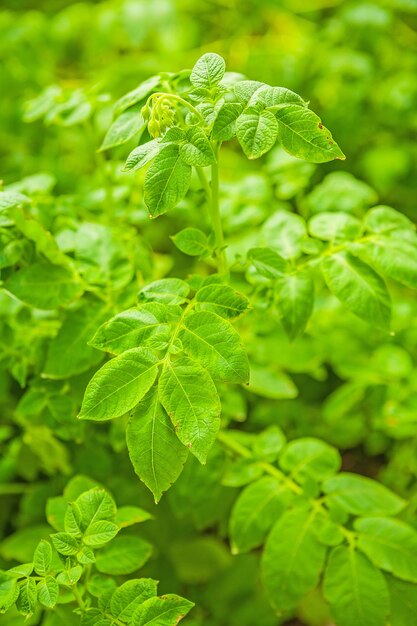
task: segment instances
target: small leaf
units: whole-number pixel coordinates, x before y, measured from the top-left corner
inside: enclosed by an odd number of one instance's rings
[[[109,574],[113,576],[126,575],[133,573],[145,564],[150,557],[152,552],[152,547],[149,543],[138,537],[134,536],[118,536],[107,546],[98,551],[95,564],[98,571],[105,574]]]
[[[114,521],[116,514],[116,505],[113,499],[105,489],[99,487],[95,487],[79,495],[75,503],[81,517],[82,530],[87,530],[91,525],[103,520],[108,521]]]
[[[315,513],[304,508],[298,508],[287,511],[282,515],[273,528],[266,542],[262,560],[262,576],[265,589],[272,605],[277,611],[282,612],[294,609],[303,596],[317,585],[321,571],[323,567],[326,550],[317,540],[313,528]]]
[[[351,514],[363,516],[370,515],[395,515],[401,511],[405,505],[405,501],[381,484],[376,481],[366,477],[351,473],[344,472],[323,482],[323,489],[327,496],[326,501],[333,502],[347,512]]]
[[[162,596],[148,599],[141,605],[137,609],[133,617],[132,626],[176,626],[188,613],[195,604],[179,596],[172,594]]]
[[[270,150],[276,141],[278,132],[278,124],[273,114],[268,111],[263,111],[259,114],[255,113],[245,113],[240,116],[236,123],[236,134],[239,142],[243,149],[246,156],[250,159],[254,159],[258,158]]]
[[[30,306],[45,310],[55,309],[61,306],[67,305],[81,295],[82,291],[81,285],[71,272],[64,267],[42,262],[37,262],[28,267],[23,268],[12,274],[4,283],[4,288],[17,298]]]
[[[248,258],[253,264],[258,272],[263,276],[270,279],[274,279],[283,276],[287,271],[287,264],[286,260],[273,250],[269,248],[254,248],[248,251]]]
[[[67,586],[72,586],[77,583],[83,573],[83,569],[81,565],[77,565],[64,570],[57,575],[57,583]]]
[[[184,197],[188,190],[191,178],[191,166],[185,163],[180,154],[180,149],[178,145],[174,144],[168,144],[161,149],[153,161],[145,176],[144,189],[144,199],[151,217],[156,217],[174,208]]]
[[[131,506],[127,505],[118,508],[116,513],[115,522],[119,528],[123,528],[127,527],[153,519],[153,516],[147,511],[141,508],[135,506]]]
[[[204,167],[213,164],[216,160],[212,147],[204,131],[199,126],[195,126],[187,129],[185,139],[185,143],[180,146],[180,154],[183,161],[189,165],[200,167]]]
[[[159,380],[159,392],[161,402],[171,419],[178,437],[183,444],[187,446],[200,462],[205,463],[209,451],[214,441],[220,425],[220,403],[216,388],[207,371],[197,363],[187,357],[181,357],[175,361],[167,363]]]
[[[176,481],[182,470],[188,454],[187,448],[178,440],[173,426],[163,407],[161,406],[156,388],[153,388],[144,398],[130,418],[127,428],[126,437],[129,455],[135,471],[138,476],[152,492],[157,503],[163,494]]]
[[[130,623],[136,610],[143,602],[152,597],[156,596],[157,592],[157,581],[147,578],[129,580],[124,583],[114,591],[110,601],[110,609],[113,616],[121,621]]]
[[[139,301],[154,301],[171,305],[180,305],[186,302],[190,289],[189,285],[183,280],[176,278],[164,278],[150,283],[141,289],[139,296]]]
[[[39,602],[46,607],[53,608],[56,604],[58,599],[59,591],[59,586],[57,581],[51,576],[47,576],[39,581],[37,586],[37,590],[38,598]]]
[[[282,468],[298,481],[310,477],[316,480],[321,481],[335,474],[339,471],[341,464],[341,458],[337,450],[323,441],[316,439],[307,437],[294,440],[288,443],[281,455],[279,463]]]
[[[305,221],[302,217],[287,210],[278,210],[269,217],[262,227],[262,233],[264,241],[266,245],[272,247],[285,259],[294,259],[298,257],[302,254],[307,232]]]
[[[129,109],[118,116],[111,125],[104,138],[99,150],[102,151],[121,145],[127,142],[145,129],[146,124],[139,110]]]
[[[24,204],[30,203],[32,201],[27,196],[17,192],[7,191],[0,191],[0,213],[10,208]]]
[[[30,616],[35,612],[37,603],[37,588],[36,583],[34,578],[27,578],[19,584],[19,595],[16,601],[16,607],[20,613],[26,616]]]
[[[19,589],[16,578],[11,574],[0,569],[0,614],[6,612],[15,602],[19,594]]]
[[[386,626],[389,607],[388,593],[385,581],[381,573],[362,555],[350,547],[338,546],[332,550],[329,561],[326,568],[324,582],[324,595],[330,606],[332,614],[338,626]]]
[[[142,101],[159,87],[161,78],[158,74],[154,76],[150,77],[141,83],[137,87],[120,98],[114,105],[114,111],[115,115],[118,115],[127,109]]]
[[[416,228],[412,221],[404,214],[388,206],[380,205],[369,210],[365,215],[364,224],[365,230],[378,234],[382,234],[386,235],[390,232],[407,230],[415,232]]]
[[[395,576],[404,580],[417,583],[417,532],[410,526],[399,520],[376,517],[355,520],[355,529],[358,533],[358,547],[377,567],[391,573]]]
[[[150,141],[137,147],[132,151],[130,153],[125,163],[123,170],[126,171],[135,171],[143,167],[156,157],[161,149],[161,142],[156,139]]]
[[[279,129],[278,134],[279,139],[284,149],[294,156],[311,162],[318,163],[330,161],[334,159],[344,159],[345,157],[339,147],[334,141],[330,133],[323,125],[319,117],[309,109],[301,106],[291,104],[277,110],[275,114]]]
[[[212,130],[212,138],[216,141],[225,141],[230,140],[236,135],[236,122],[243,110],[243,106],[241,103],[233,102],[224,102],[217,115]]]
[[[342,241],[353,239],[360,236],[362,232],[362,227],[360,221],[347,213],[341,212],[321,212],[311,218],[308,225],[309,231],[312,236],[325,241],[329,241],[333,243],[338,243]]]
[[[347,252],[340,252],[322,259],[321,266],[326,283],[330,291],[353,313],[368,323],[385,330],[389,329],[391,313],[391,307],[390,298],[384,282],[381,278],[371,267]]]
[[[249,300],[242,294],[236,291],[230,286],[222,284],[213,284],[204,286],[197,291],[195,298],[199,310],[209,310],[224,318],[233,318],[237,317],[246,311],[250,305]]]
[[[213,53],[207,53],[198,59],[192,70],[190,77],[191,83],[196,87],[200,87],[210,89],[221,81],[225,72],[225,61],[220,55]]]
[[[52,556],[52,548],[49,542],[42,539],[36,548],[33,559],[34,569],[37,574],[41,576],[45,576],[49,571],[51,566]]]
[[[212,312],[206,311],[192,313],[185,317],[184,327],[179,336],[187,353],[207,368],[214,380],[220,380],[229,382],[246,383],[249,379],[249,366],[246,353],[241,343],[240,336],[230,323]]]
[[[380,273],[412,289],[417,289],[417,238],[413,233],[412,238],[404,237],[396,237],[395,233],[389,233],[387,237],[382,235],[371,238],[364,243],[358,243],[353,245],[354,252],[364,260],[369,263]],[[407,233],[410,231],[401,231]]]
[[[157,375],[157,358],[149,351],[138,347],[127,351],[106,363],[93,377],[87,387],[84,398],[79,418],[99,421],[111,419],[121,416],[135,407],[152,385]]]
[[[77,553],[79,549],[79,544],[76,538],[72,534],[62,532],[49,535],[50,536],[53,544],[58,553],[68,556],[73,555]]]
[[[112,522],[104,520],[101,520],[90,524],[84,534],[83,538],[83,542],[90,547],[101,547],[115,537],[119,530],[118,526]]]
[[[197,228],[188,227],[180,231],[171,238],[178,249],[189,256],[205,256],[210,253],[210,247],[207,236],[204,232]]]
[[[277,305],[281,315],[281,321],[285,331],[291,340],[303,332],[312,313],[314,304],[314,284],[310,273],[306,270],[297,273],[284,275],[278,279],[275,285],[275,290],[277,297]]]
[[[245,488],[239,496],[234,505],[230,519],[230,536],[234,553],[246,552],[262,544],[267,533],[285,509],[290,495],[287,489],[275,479],[271,477],[264,477]]]

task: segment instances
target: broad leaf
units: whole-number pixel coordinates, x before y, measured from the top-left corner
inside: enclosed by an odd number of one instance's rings
[[[118,536],[107,546],[97,551],[96,562],[96,567],[99,572],[115,576],[131,574],[143,566],[150,557],[152,552],[152,545],[137,536],[127,536]]]
[[[296,93],[288,89],[282,87],[263,85],[253,93],[248,103],[248,106],[257,108],[260,107],[280,107],[292,104],[304,107],[308,104]]]
[[[349,310],[362,319],[377,327],[385,330],[389,328],[391,312],[390,298],[384,282],[378,274],[369,266],[348,252],[340,252],[322,259],[321,266],[325,280],[329,289]]]
[[[210,253],[210,247],[207,236],[204,232],[197,228],[188,227],[178,232],[172,239],[176,247],[182,252],[191,256],[204,256]]]
[[[129,155],[123,169],[126,171],[135,171],[143,167],[158,155],[161,149],[161,142],[156,139],[150,141],[137,147]]]
[[[36,308],[47,310],[54,309],[68,304],[81,295],[82,291],[82,287],[80,283],[69,270],[63,267],[42,262],[37,262],[28,267],[22,268],[10,276],[4,283],[4,288],[17,298],[29,305]]]
[[[128,422],[126,437],[129,455],[135,471],[138,476],[152,492],[156,501],[159,501],[163,493],[176,481],[182,470],[188,454],[187,448],[179,441],[172,424],[161,404],[156,389],[152,389],[138,406]]]
[[[153,161],[145,176],[144,191],[144,199],[151,217],[156,217],[175,207],[186,194],[191,180],[191,166],[185,163],[180,154],[180,149],[178,145],[174,144],[168,144],[161,149]]]
[[[351,473],[342,473],[334,477],[330,478],[324,482],[323,487],[324,492],[328,495],[327,499],[330,503],[333,502],[347,512],[351,514],[363,516],[376,515],[395,515],[401,511],[405,505],[405,501],[381,484],[376,481],[366,477]]]
[[[137,87],[120,98],[114,105],[114,113],[117,115],[129,108],[140,102],[149,96],[152,92],[156,90],[160,83],[160,78],[158,74],[150,77],[141,83]]]
[[[132,626],[176,626],[188,613],[195,604],[179,596],[172,594],[162,596],[148,599],[137,609],[133,617]]]
[[[179,305],[185,303],[190,290],[189,285],[183,280],[176,278],[164,278],[150,283],[142,288],[139,294],[139,301],[154,301],[171,305]]]
[[[410,526],[398,520],[375,517],[356,520],[355,529],[358,533],[358,546],[377,567],[391,573],[395,576],[404,580],[417,583],[417,532]]]
[[[388,593],[385,581],[382,575],[368,559],[350,547],[340,546],[332,551],[325,573],[324,584],[324,593],[326,600],[330,603],[331,612],[338,626],[386,626],[389,607]]]
[[[222,284],[213,284],[204,286],[197,291],[195,298],[198,309],[211,311],[225,318],[233,318],[237,317],[246,311],[250,306],[249,301],[244,295],[236,291],[230,286]]]
[[[321,481],[335,474],[339,471],[341,464],[341,459],[340,455],[336,449],[321,440],[307,437],[294,440],[288,443],[281,454],[279,463],[283,469],[298,481],[302,481],[306,478],[312,478],[316,480]]]
[[[105,520],[101,520],[90,524],[84,534],[83,541],[87,546],[94,547],[100,547],[106,544],[116,536],[120,528],[115,523]]]
[[[325,553],[325,547],[319,543],[313,530],[315,513],[304,508],[297,508],[288,511],[282,515],[273,528],[266,542],[262,560],[262,573],[263,583],[271,603],[276,610],[280,612],[288,611],[294,608],[305,594],[316,586],[324,563]]]
[[[99,487],[95,487],[83,493],[76,499],[75,504],[79,512],[82,530],[87,530],[91,525],[103,520],[114,521],[116,513],[116,506],[114,500],[107,491]]]
[[[287,264],[286,260],[273,250],[269,248],[254,248],[250,250],[249,249],[248,258],[253,264],[258,272],[263,276],[270,279],[274,279],[283,276],[287,271]]]
[[[417,611],[417,585],[397,579],[392,576],[385,576],[388,587],[390,598],[390,626],[408,626],[414,622]]]
[[[413,233],[412,238],[402,237],[395,237],[391,232],[386,236],[381,235],[371,238],[362,244],[354,244],[354,251],[363,259],[368,262],[380,273],[413,289],[417,289],[417,238]]]
[[[161,402],[174,425],[177,436],[184,445],[188,446],[200,462],[205,463],[209,451],[214,441],[220,425],[220,402],[215,385],[206,370],[196,362],[186,357],[182,357],[174,361],[167,363],[159,381],[159,390]]]
[[[100,147],[100,150],[103,151],[123,144],[127,142],[145,129],[146,124],[138,109],[129,109],[120,114],[114,121],[108,130]]]
[[[27,578],[19,584],[20,592],[18,597],[16,600],[16,606],[19,612],[27,616],[33,614],[36,608],[37,600],[37,588],[36,583],[34,578]]]
[[[245,552],[262,544],[267,533],[284,510],[290,495],[287,489],[275,479],[271,477],[264,477],[245,488],[236,501],[230,519],[230,535],[233,553]]]
[[[195,126],[187,129],[185,137],[185,143],[181,145],[180,150],[181,157],[185,163],[198,167],[204,167],[215,163],[216,159],[211,145],[204,131],[199,126]]]
[[[329,241],[333,243],[337,243],[346,240],[353,239],[360,236],[362,232],[362,226],[359,220],[347,213],[341,212],[321,212],[311,218],[308,225],[309,231],[312,236],[325,241]]]
[[[334,141],[330,132],[323,125],[319,117],[309,109],[301,106],[290,104],[290,105],[280,108],[275,112],[275,116],[278,123],[278,138],[285,150],[294,156],[311,162],[318,163],[329,161],[336,159],[344,159],[345,157],[339,147]]]
[[[225,62],[223,58],[217,54],[213,53],[208,53],[200,57],[194,66],[191,73],[190,78],[191,83],[196,87],[200,87],[210,89],[218,84],[223,78],[225,71]]]
[[[37,574],[41,576],[44,576],[49,573],[51,565],[52,557],[52,548],[49,542],[42,539],[36,548],[33,559],[34,569]]]
[[[126,413],[136,406],[152,385],[157,375],[157,359],[151,352],[140,348],[135,348],[125,352],[106,363],[93,377],[87,387],[83,401],[79,418],[99,421],[116,418]]]
[[[37,593],[39,602],[46,607],[53,608],[56,604],[58,599],[59,591],[59,586],[57,581],[51,576],[47,576],[38,582],[37,589]]]
[[[295,337],[303,332],[312,313],[314,304],[314,284],[310,273],[306,270],[297,273],[284,275],[277,280],[275,287],[275,291],[277,298],[277,305],[281,315],[281,320],[283,327],[290,339],[294,339]]]
[[[204,367],[208,369],[212,377],[217,380],[240,383],[247,383],[249,379],[249,366],[247,356],[241,343],[240,337],[231,324],[214,313],[207,311],[201,311],[185,316],[184,327],[179,336],[187,353],[201,363]]]
[[[220,109],[214,123],[212,131],[212,138],[217,141],[226,141],[232,139],[236,133],[236,122],[243,110],[243,106],[241,103],[233,102],[225,102]]]
[[[271,149],[277,139],[278,129],[278,124],[273,114],[267,110],[260,113],[244,113],[237,119],[236,126],[236,134],[239,142],[242,147],[245,154],[249,159],[254,159],[258,158]]]
[[[110,601],[110,609],[113,616],[118,619],[124,622],[130,622],[136,610],[143,602],[157,594],[157,581],[147,578],[129,580],[124,583],[114,591]]]

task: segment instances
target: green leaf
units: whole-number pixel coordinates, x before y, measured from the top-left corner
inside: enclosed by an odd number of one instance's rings
[[[42,262],[37,262],[28,267],[22,268],[10,276],[4,283],[4,288],[17,298],[30,306],[41,309],[48,310],[54,309],[62,306],[67,305],[80,296],[82,292],[81,284],[76,280],[71,272],[64,267]]]
[[[82,523],[81,512],[78,506],[75,502],[70,502],[67,506],[65,513],[64,520],[64,530],[69,533],[77,537],[81,537],[82,533]]]
[[[213,53],[207,53],[200,57],[195,64],[190,75],[190,82],[196,87],[200,87],[210,89],[218,84],[222,79],[225,73],[225,62],[223,58],[217,54]]]
[[[288,89],[282,87],[263,85],[255,91],[248,102],[248,106],[256,108],[260,106],[267,107],[280,107],[292,104],[304,107],[308,104],[296,93]]]
[[[45,540],[41,540],[37,547],[36,547],[33,559],[34,569],[37,574],[41,576],[45,576],[49,571],[51,566],[52,556],[52,548],[49,542]]]
[[[115,521],[119,528],[123,528],[128,527],[135,524],[144,522],[148,520],[153,519],[153,516],[147,511],[141,508],[134,506],[127,505],[118,508],[116,514]]]
[[[207,371],[197,363],[187,357],[181,357],[177,360],[167,362],[159,381],[159,392],[161,402],[174,425],[176,434],[182,443],[188,447],[201,463],[205,463],[209,451],[214,441],[220,425],[220,403],[216,388]]]
[[[335,143],[329,130],[324,127],[319,117],[309,109],[295,104],[290,105],[280,108],[274,113],[279,126],[278,135],[279,141],[287,152],[294,156],[311,162],[318,163],[326,162],[335,159],[345,159],[344,155],[337,144]]]
[[[255,92],[259,89],[266,86],[265,84],[259,81],[249,80],[243,80],[238,82],[234,86],[234,92],[237,98],[243,105],[247,105],[250,99]]]
[[[134,536],[118,536],[107,546],[98,551],[95,564],[98,571],[104,574],[109,574],[113,576],[126,575],[131,574],[143,566],[150,557],[152,552],[152,547],[149,543],[138,537]]]
[[[159,75],[155,75],[150,77],[141,83],[137,87],[120,98],[114,105],[114,114],[117,115],[127,109],[143,100],[158,88],[161,79]]]
[[[302,217],[286,210],[277,210],[264,224],[262,230],[263,238],[267,246],[271,246],[278,251],[279,255],[285,259],[294,259],[301,255],[303,251],[303,245],[306,238],[307,231],[305,221]]]
[[[415,232],[416,228],[413,222],[405,215],[388,206],[380,205],[369,210],[365,215],[364,224],[365,230],[379,234],[387,234],[394,231],[401,231],[408,230]]]
[[[283,399],[296,398],[298,394],[298,390],[291,378],[287,376],[284,372],[270,368],[261,366],[255,363],[251,363],[250,382],[248,388],[251,392],[266,398],[275,399]]]
[[[168,341],[171,330],[171,324],[178,321],[182,315],[179,307],[156,302],[143,303],[140,307],[134,307],[118,314],[99,327],[89,344],[101,350],[117,355],[134,348],[145,342],[149,345],[153,345],[151,341],[160,342]]]
[[[137,609],[133,617],[132,626],[176,626],[188,613],[195,604],[179,596],[172,594],[162,596],[148,599]]]
[[[113,616],[121,621],[129,623],[132,619],[136,609],[145,601],[150,598],[156,596],[157,592],[157,581],[147,578],[129,580],[124,583],[114,591],[110,601],[110,609]]]
[[[212,138],[216,141],[225,141],[230,140],[236,135],[236,122],[243,110],[243,106],[241,103],[233,102],[225,102],[221,107],[216,117],[212,131]]]
[[[99,421],[111,419],[121,416],[135,407],[152,385],[157,375],[157,358],[149,351],[138,347],[125,352],[106,363],[93,377],[87,387],[83,401],[79,418]]]
[[[245,488],[236,501],[230,518],[229,529],[233,553],[246,552],[262,544],[267,533],[283,512],[289,499],[289,491],[273,477],[264,477]]]
[[[151,217],[156,217],[174,208],[184,197],[188,190],[191,178],[191,166],[184,162],[181,156],[179,146],[175,144],[168,144],[161,149],[153,161],[145,176],[144,189],[144,199]]]
[[[252,448],[255,455],[262,460],[270,462],[276,461],[280,453],[286,442],[285,436],[281,429],[277,426],[271,425],[261,432],[256,438]]]
[[[350,547],[340,546],[333,549],[325,572],[324,585],[324,595],[330,606],[332,614],[338,626],[386,626],[389,607],[388,593],[385,581],[381,573],[363,556]]]
[[[287,264],[286,260],[273,250],[269,248],[254,248],[248,251],[248,258],[253,264],[258,272],[263,276],[270,279],[274,279],[283,276],[287,271]]]
[[[410,526],[401,521],[393,519],[387,519],[380,516],[356,520],[354,526],[358,534],[358,547],[377,567],[391,573],[397,577],[410,582],[417,582],[417,532]]]
[[[249,379],[249,366],[246,353],[241,343],[240,336],[230,323],[214,313],[206,311],[192,313],[185,317],[184,327],[179,336],[187,353],[208,369],[213,379],[230,382],[247,383]]]
[[[127,142],[145,129],[146,124],[138,109],[129,109],[120,114],[113,122],[109,128],[100,147],[99,151],[102,151],[121,145]]]
[[[101,520],[90,524],[84,534],[83,538],[83,542],[90,547],[101,547],[115,537],[119,530],[119,527],[115,523],[105,520]]]
[[[350,473],[342,473],[337,476],[330,478],[323,483],[323,489],[327,496],[326,500],[337,505],[347,512],[351,514],[363,516],[372,515],[395,515],[401,511],[405,505],[404,500],[376,481],[366,477]]]
[[[189,285],[183,280],[176,278],[165,278],[153,282],[143,287],[140,292],[139,297],[140,300],[151,301],[156,301],[164,304],[177,305],[185,303],[190,290]]]
[[[0,614],[5,612],[13,605],[17,598],[19,594],[19,589],[17,583],[16,578],[7,572],[0,570]]]
[[[329,241],[332,243],[338,243],[342,241],[354,239],[358,237],[362,234],[362,226],[359,220],[347,213],[341,212],[321,212],[311,218],[308,225],[309,231],[312,236],[325,241]]]
[[[36,583],[34,578],[28,578],[23,581],[19,583],[19,595],[16,601],[16,606],[19,612],[27,616],[31,615],[35,612],[37,604],[37,590]]]
[[[105,317],[106,312],[101,303],[89,302],[84,307],[68,313],[57,335],[48,344],[47,358],[42,376],[47,378],[62,379],[79,374],[85,371],[100,362],[102,355],[95,349],[87,345],[88,339]]]
[[[326,550],[317,540],[313,528],[315,513],[304,508],[297,508],[284,513],[274,526],[266,542],[262,560],[262,573],[263,583],[272,606],[279,612],[289,611],[294,608],[305,594],[317,585],[321,571],[323,567]]]
[[[341,464],[341,458],[339,452],[334,448],[323,441],[316,439],[307,437],[294,440],[288,443],[281,454],[279,463],[282,468],[298,481],[302,482],[307,478],[312,478],[315,480],[321,481],[335,474],[339,471]]]
[[[204,286],[197,291],[195,298],[198,310],[209,310],[224,318],[234,318],[239,316],[245,312],[250,306],[249,300],[242,294],[236,291],[230,286],[222,284],[213,284]]]
[[[365,321],[375,326],[385,330],[389,329],[390,324],[391,308],[390,298],[384,282],[378,274],[369,266],[348,252],[340,252],[322,259],[321,267],[328,288],[350,311]]]
[[[278,132],[278,125],[275,117],[270,111],[263,111],[260,113],[244,113],[236,120],[236,132],[237,138],[246,156],[250,159],[254,159],[258,158],[270,150],[276,141]]]
[[[90,548],[86,546],[82,546],[82,547],[77,553],[77,561],[83,565],[89,565],[93,563],[95,563],[96,559],[94,553]]]
[[[75,555],[78,551],[80,546],[76,538],[72,535],[64,532],[52,534],[50,536],[53,544],[58,553],[67,556]]]
[[[161,149],[161,143],[158,139],[154,139],[135,148],[128,156],[123,169],[125,171],[135,171],[143,167],[156,157]]]
[[[21,204],[26,204],[31,202],[30,198],[23,194],[17,192],[9,191],[0,191],[0,212],[2,212],[13,207],[23,205]]]
[[[364,243],[360,243],[354,244],[353,250],[357,254],[365,261],[369,263],[380,273],[404,285],[413,289],[417,289],[417,238],[413,234],[412,239],[405,237],[396,237],[393,233],[389,233],[388,236],[379,235],[369,239]]]
[[[87,530],[92,525],[100,521],[114,521],[116,514],[116,505],[113,499],[107,491],[99,487],[94,487],[80,495],[75,502],[81,517],[81,525],[83,530]]]
[[[303,332],[312,313],[314,304],[314,284],[311,276],[308,270],[304,270],[293,274],[284,275],[277,280],[275,286],[275,290],[277,298],[277,305],[280,312],[282,325],[289,338],[293,339]]]
[[[212,164],[216,162],[215,154],[214,154],[212,146],[205,133],[199,126],[194,126],[186,130],[185,143],[180,146],[180,154],[183,161],[189,165],[200,167],[204,167]]]
[[[402,581],[390,576],[385,576],[388,587],[390,598],[390,626],[408,626],[414,622],[417,611],[417,585]]]
[[[130,458],[135,471],[138,476],[152,492],[157,503],[160,499],[163,493],[175,482],[182,470],[188,454],[187,448],[179,441],[172,424],[160,403],[156,387],[148,392],[131,417],[127,426],[126,439]]]
[[[20,564],[14,567],[7,570],[7,574],[9,574],[18,577],[16,578],[28,577],[32,573],[34,568],[34,564],[32,563],[27,563],[25,564]]]
[[[51,576],[47,576],[39,581],[37,585],[37,589],[38,599],[41,604],[49,608],[53,608],[56,604],[58,599],[59,591],[59,586],[57,581]]]
[[[77,583],[83,573],[83,569],[81,565],[77,565],[64,570],[57,575],[57,583],[70,587]]]
[[[206,234],[198,228],[189,227],[182,230],[172,237],[171,238],[178,249],[189,256],[206,256],[210,251],[210,246]]]

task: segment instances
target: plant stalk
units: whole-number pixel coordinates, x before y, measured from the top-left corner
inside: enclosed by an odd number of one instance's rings
[[[226,274],[228,270],[224,245],[224,238],[221,217],[219,199],[219,150],[217,147],[215,151],[216,157],[216,161],[211,167],[211,198],[209,199],[211,216],[215,236],[216,248],[216,255],[219,274]]]

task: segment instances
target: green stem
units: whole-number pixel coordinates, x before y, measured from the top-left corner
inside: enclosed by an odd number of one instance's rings
[[[224,238],[221,217],[219,199],[219,167],[218,163],[219,159],[219,150],[217,147],[216,152],[216,161],[211,167],[211,198],[209,198],[212,223],[214,231],[216,244],[216,254],[218,266],[218,270],[220,274],[226,274],[228,270],[224,246]]]
[[[286,474],[270,463],[266,462],[259,462],[259,464],[265,472],[281,481],[292,491],[298,495],[302,493],[301,487],[287,476]],[[223,430],[217,434],[217,440],[227,448],[239,455],[245,458],[252,458],[252,454],[250,450],[235,440],[228,432]]]
[[[81,595],[76,586],[75,586],[73,587],[72,588],[72,592],[80,608],[84,611],[88,608],[87,607]]]

